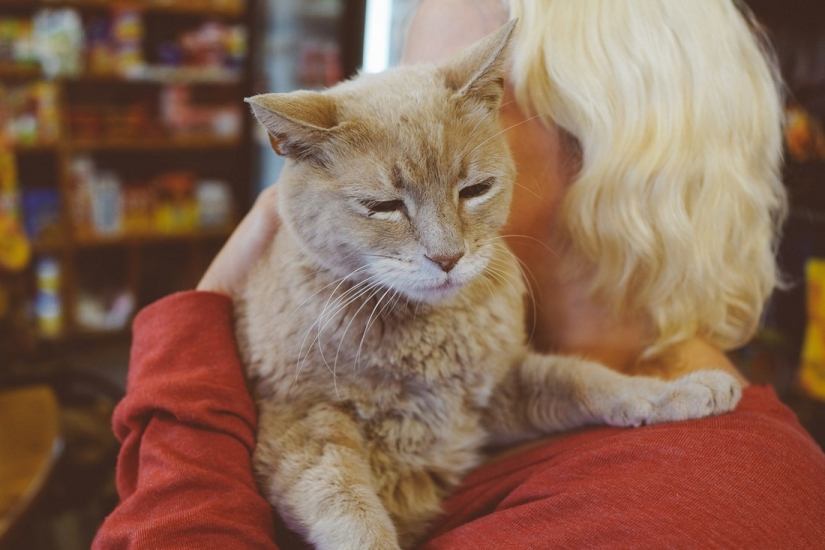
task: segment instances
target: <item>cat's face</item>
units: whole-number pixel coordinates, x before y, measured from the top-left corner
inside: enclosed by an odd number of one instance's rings
[[[258,96],[251,101],[257,117],[269,128],[276,150],[290,158],[281,178],[280,208],[282,217],[305,251],[337,276],[392,291],[414,301],[434,302],[450,296],[487,269],[496,270],[490,263],[495,247],[503,245],[497,235],[507,218],[515,172],[496,114],[502,91],[502,52],[512,31],[511,25],[441,66],[402,67],[379,75],[365,75],[322,93],[303,92]]]

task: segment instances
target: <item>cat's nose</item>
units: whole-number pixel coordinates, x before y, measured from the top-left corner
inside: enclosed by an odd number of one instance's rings
[[[465,255],[463,251],[456,254],[451,255],[427,256],[428,259],[435,263],[439,265],[444,272],[449,273],[453,269],[460,259]]]

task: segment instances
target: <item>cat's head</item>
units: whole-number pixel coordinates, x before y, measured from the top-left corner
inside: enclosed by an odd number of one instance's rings
[[[399,67],[380,74],[363,75],[325,91],[259,95],[248,100],[258,120],[268,129],[274,150],[289,159],[280,179],[279,208],[285,224],[310,256],[338,276],[388,287],[415,301],[434,302],[451,295],[483,272],[501,241],[496,237],[508,214],[515,170],[496,114],[503,94],[505,53],[516,22],[512,23],[440,64]]]

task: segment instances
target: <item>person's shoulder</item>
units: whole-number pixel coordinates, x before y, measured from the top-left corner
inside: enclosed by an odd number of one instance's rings
[[[825,455],[771,388],[752,385],[744,390],[742,400],[734,412],[714,417],[629,429],[598,427],[562,437],[487,465],[472,474],[447,502],[447,516],[435,541],[448,542],[455,536],[467,536],[470,523],[475,531],[490,526],[489,537],[497,534],[503,524],[535,525],[535,531],[521,527],[519,544],[560,547],[688,547],[810,548],[812,542],[825,536]]]
[[[587,467],[593,473],[602,472],[625,475],[625,466],[644,471],[645,475],[678,475],[687,486],[691,478],[697,489],[710,485],[710,480],[725,477],[727,483],[741,483],[745,485],[768,482],[785,483],[816,480],[825,492],[825,454],[800,424],[794,413],[780,401],[770,386],[749,386],[743,392],[742,399],[735,411],[727,414],[690,421],[667,423],[635,429],[598,428],[557,442],[544,450],[556,464],[578,469]]]

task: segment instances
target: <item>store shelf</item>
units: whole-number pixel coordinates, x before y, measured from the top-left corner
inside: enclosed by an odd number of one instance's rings
[[[42,72],[38,66],[25,66],[5,64],[0,63],[0,78],[9,79],[34,79],[42,77]]]
[[[231,233],[232,227],[192,230],[179,232],[128,234],[104,235],[89,233],[78,233],[74,239],[75,245],[80,248],[89,248],[124,245],[132,245],[155,244],[167,242],[195,242],[213,239],[220,239],[227,238]]]
[[[35,254],[50,253],[62,250],[65,246],[65,240],[61,238],[56,238],[45,238],[37,240],[31,243],[32,250]]]
[[[72,139],[67,142],[67,149],[74,151],[87,152],[122,151],[171,151],[194,150],[223,149],[234,149],[241,145],[239,137],[195,136],[183,136],[179,137],[153,137],[145,138],[141,137],[96,139]]]
[[[57,148],[57,144],[53,143],[44,143],[42,144],[11,144],[9,147],[16,152],[25,154],[30,153],[49,153],[54,152]]]
[[[120,138],[90,139],[77,139],[67,140],[64,147],[69,150],[77,152],[116,151],[173,151],[223,149],[233,149],[241,146],[240,138],[233,136],[229,137],[211,136],[182,136],[178,137],[148,137]],[[8,147],[18,153],[29,154],[54,152],[60,147],[56,144],[35,144],[31,145],[13,144]]]
[[[145,82],[167,84],[239,84],[242,80],[242,74],[238,69],[220,68],[172,67],[147,65],[134,74],[124,75],[86,75],[80,79],[112,79],[130,82]]]
[[[52,335],[38,332],[36,336],[39,344],[42,345],[63,346],[67,344],[76,344],[91,341],[127,339],[131,337],[131,322],[127,327],[118,329],[106,330],[97,330],[82,328],[65,328],[60,333]]]
[[[252,2],[227,0],[0,0],[0,18],[11,21],[10,40],[27,40],[14,21],[32,21],[39,9],[60,7],[76,9],[87,26],[98,19],[114,29],[116,8],[127,7],[141,11],[141,49],[146,63],[124,73],[100,56],[88,67],[106,69],[112,73],[84,71],[76,75],[48,76],[35,64],[0,63],[0,86],[14,94],[9,113],[15,123],[0,133],[0,149],[14,153],[11,158],[19,180],[21,216],[33,216],[40,209],[59,215],[60,229],[29,243],[34,259],[53,258],[60,268],[63,330],[56,338],[41,334],[27,314],[35,295],[37,272],[35,266],[4,280],[3,285],[12,285],[13,313],[31,338],[30,349],[48,353],[106,339],[128,339],[129,330],[110,331],[85,328],[78,316],[88,299],[105,300],[108,293],[128,290],[138,299],[146,300],[194,286],[234,227],[235,220],[227,227],[172,232],[148,231],[101,235],[93,232],[86,219],[104,203],[90,182],[106,171],[120,182],[120,214],[127,223],[132,215],[154,220],[171,201],[181,201],[186,208],[199,203],[201,183],[220,184],[227,201],[241,212],[249,203],[249,129],[242,101],[249,83],[249,58],[239,40],[252,31],[244,26]],[[229,36],[212,68],[162,65],[160,46],[165,40],[181,46],[185,37],[213,24],[225,30]],[[25,190],[42,188],[56,191],[60,198],[57,206],[22,200]],[[37,127],[24,117],[37,120]],[[7,343],[0,337],[0,348]]]
[[[30,80],[39,79],[66,82],[94,82],[132,84],[138,83],[175,84],[206,84],[237,85],[242,82],[242,75],[239,70],[218,68],[206,69],[182,67],[147,66],[138,70],[131,74],[104,74],[86,73],[74,76],[59,76],[55,78],[47,78],[38,67],[21,67],[9,65],[0,65],[0,79]]]
[[[220,17],[236,19],[243,17],[246,8],[244,4],[239,4],[235,2],[224,2],[207,0],[133,0],[126,4],[145,12],[203,16],[208,17]],[[36,9],[43,7],[69,7],[79,9],[108,9],[124,5],[124,3],[111,0],[3,0],[0,7],[20,7]]]
[[[307,2],[301,4],[298,10],[297,16],[302,19],[309,20],[315,20],[338,21],[342,14],[343,4],[338,2]]]
[[[241,83],[241,71],[230,69],[211,69],[167,67],[161,66],[147,66],[130,74],[103,74],[87,73],[76,76],[60,77],[67,82],[107,82],[128,84],[139,83],[178,84],[215,84],[236,85]]]

